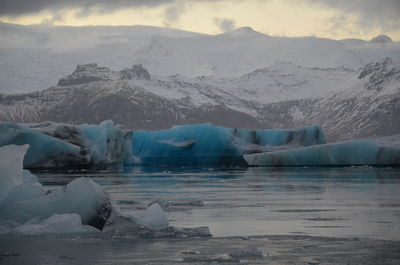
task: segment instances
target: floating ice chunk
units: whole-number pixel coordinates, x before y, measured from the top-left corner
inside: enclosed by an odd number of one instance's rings
[[[162,199],[158,199],[156,200],[151,202],[149,205],[150,206],[156,203],[160,205],[163,210],[167,210],[168,209],[175,206],[193,206],[197,207],[200,206],[204,206],[204,202],[202,200],[196,199],[175,200],[167,201],[169,200]]]
[[[31,144],[24,161],[25,168],[44,167],[52,167],[85,165],[94,164],[104,164],[130,161],[132,158],[131,132],[122,130],[119,126],[115,125],[110,120],[102,122],[100,125],[83,125],[77,126],[51,122],[47,122],[36,124],[32,124],[28,127],[24,125],[8,122],[0,123],[0,146],[12,144],[20,145],[25,144]]]
[[[58,139],[39,132],[23,125],[10,122],[0,123],[0,146],[8,145],[12,144],[19,145],[29,144],[29,148],[24,158],[24,167],[28,168],[39,167],[50,167],[70,165],[84,160],[84,159],[80,154],[80,147],[69,143],[64,142]]]
[[[143,165],[173,165],[194,166],[217,165],[247,165],[242,156],[244,153],[253,153],[265,151],[272,147],[285,145],[298,146],[305,146],[325,143],[325,139],[322,130],[319,126],[312,126],[288,130],[251,130],[243,129],[241,130],[208,124],[197,124],[195,125],[189,125],[175,126],[168,130],[152,131],[134,131],[132,136],[133,154]]]
[[[30,200],[18,201],[4,205],[0,209],[0,214],[2,218],[12,220],[18,223],[23,223],[36,218],[40,220],[46,219],[55,213],[61,214],[68,213],[78,213],[81,217],[82,223],[92,226],[101,230],[112,212],[112,204],[108,194],[97,184],[88,178],[78,178],[65,186],[61,189],[54,191],[47,195]]]
[[[263,253],[258,249],[256,245],[248,245],[243,248],[229,253],[229,256],[236,259],[244,259],[261,258],[263,257]]]
[[[15,145],[9,145],[7,146],[0,147],[0,205],[5,198],[6,198],[8,194],[15,186],[23,183],[23,172],[22,167],[25,154],[29,147],[28,145],[17,146]]]
[[[102,232],[102,236],[107,237],[129,237],[152,238],[176,238],[199,237],[210,237],[212,236],[208,227],[184,228],[180,228],[169,226],[160,229],[140,223],[140,221],[133,217],[120,215],[113,215],[108,221]]]
[[[356,165],[400,165],[400,135],[378,138],[374,139],[345,141],[336,143],[310,146],[306,147],[296,148],[280,151],[255,154],[250,154],[244,155],[244,158],[250,166],[333,166]]]
[[[12,232],[15,233],[32,235],[55,234],[80,233],[94,232],[95,234],[98,230],[90,226],[86,225],[82,225],[80,215],[76,214],[52,214],[49,218],[39,221],[35,219],[28,222],[13,229]]]
[[[157,229],[162,229],[168,227],[169,223],[164,211],[158,203],[154,203],[149,206],[142,217],[138,219],[138,223],[145,226]]]

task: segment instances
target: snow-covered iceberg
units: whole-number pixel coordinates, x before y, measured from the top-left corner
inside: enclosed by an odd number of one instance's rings
[[[150,131],[134,131],[132,136],[133,156],[143,165],[157,166],[161,165],[172,166],[178,165],[191,166],[216,165],[247,165],[243,159],[243,154],[261,152],[271,150],[290,148],[298,146],[307,146],[317,144],[325,144],[325,139],[322,129],[318,126],[312,126],[289,130],[259,130],[239,129],[216,126],[208,123],[204,124],[187,125],[175,126],[168,130]]]
[[[49,122],[35,124],[25,125],[9,122],[0,123],[0,146],[14,144],[18,145],[29,144],[30,146],[24,160],[24,168],[47,167],[59,167],[89,165],[115,163],[128,161],[132,157],[131,132],[122,130],[119,126],[114,125],[112,121],[105,121],[98,125],[82,125],[78,126]]]
[[[394,136],[371,139],[352,140],[335,143],[309,146],[296,148],[285,150],[243,155],[249,166],[336,166],[359,165],[400,165],[400,134]]]

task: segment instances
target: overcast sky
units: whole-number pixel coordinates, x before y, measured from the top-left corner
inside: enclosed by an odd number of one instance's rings
[[[387,34],[395,40],[400,41],[400,0],[27,0],[0,0],[0,21],[19,24],[46,24],[79,26],[84,25],[147,25],[168,27],[198,32],[213,34],[230,30],[238,27],[249,26],[256,30],[270,35],[281,36],[311,36],[326,37],[335,39],[352,38],[370,39],[379,34]]]

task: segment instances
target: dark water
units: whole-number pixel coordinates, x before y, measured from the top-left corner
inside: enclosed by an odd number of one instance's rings
[[[148,169],[140,168],[110,169],[102,171],[38,172],[34,172],[45,186],[50,189],[59,187],[78,177],[91,177],[108,191],[120,207],[122,211],[139,217],[149,203],[157,199],[170,200],[170,207],[166,210],[171,225],[182,227],[208,226],[214,236],[283,235],[304,235],[338,237],[367,237],[371,238],[400,240],[400,168],[380,168],[358,167],[356,168],[284,168],[190,169]],[[189,203],[195,199],[197,203]]]

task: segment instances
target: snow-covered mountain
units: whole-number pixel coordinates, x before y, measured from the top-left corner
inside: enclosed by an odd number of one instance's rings
[[[144,45],[154,36],[167,36],[171,38],[198,36],[202,34],[164,28],[145,26],[94,26],[76,27],[41,25],[24,26],[4,23],[0,23],[0,93],[29,92],[49,87],[55,84],[59,78],[68,74],[79,64],[85,64],[89,62],[95,62],[116,69],[121,69],[132,64],[134,61],[133,52]]]
[[[369,42],[360,40],[360,42],[344,40],[340,41],[313,37],[290,38],[286,37],[273,37],[257,32],[250,28],[241,28],[219,35],[205,36],[197,36],[181,38],[172,38],[168,36],[155,36],[145,45],[134,51],[135,61],[142,64],[154,74],[165,75],[181,74],[186,76],[215,75],[213,76],[233,77],[245,74],[264,67],[269,66],[277,61],[287,61],[300,66],[326,68],[346,67],[355,70],[372,61],[379,60],[387,56],[399,62],[400,58],[400,43],[392,42],[390,38],[386,39],[382,36],[375,38]]]
[[[361,67],[368,63],[390,57],[396,62],[400,62],[400,43],[391,41],[388,36],[379,36],[370,41],[350,39],[340,41],[313,37],[292,38],[286,37],[273,37],[255,31],[250,28],[241,28],[218,35],[206,35],[163,28],[139,26],[110,26],[70,27],[34,26],[22,26],[0,23],[0,93],[29,92],[55,85],[59,78],[70,73],[76,65],[94,62],[115,69],[121,69],[134,63],[140,63],[153,75],[163,76],[178,75],[194,78],[201,76],[224,78],[236,78],[260,69],[273,67],[277,61],[290,62],[294,65],[304,67],[332,68],[343,67],[357,71]]]
[[[389,58],[368,64],[357,71],[344,67],[328,68],[306,67],[287,62],[277,62],[266,67],[235,77],[222,77],[212,76],[190,77],[175,75],[166,77],[156,75],[139,65],[119,71],[114,71],[96,64],[78,65],[73,73],[58,81],[58,85],[36,92],[0,96],[0,121],[9,120],[28,123],[49,120],[68,123],[97,123],[108,118],[129,128],[138,129],[154,129],[167,128],[176,124],[207,122],[241,128],[247,127],[258,128],[279,128],[318,124],[322,126],[330,140],[400,133],[400,64]]]

